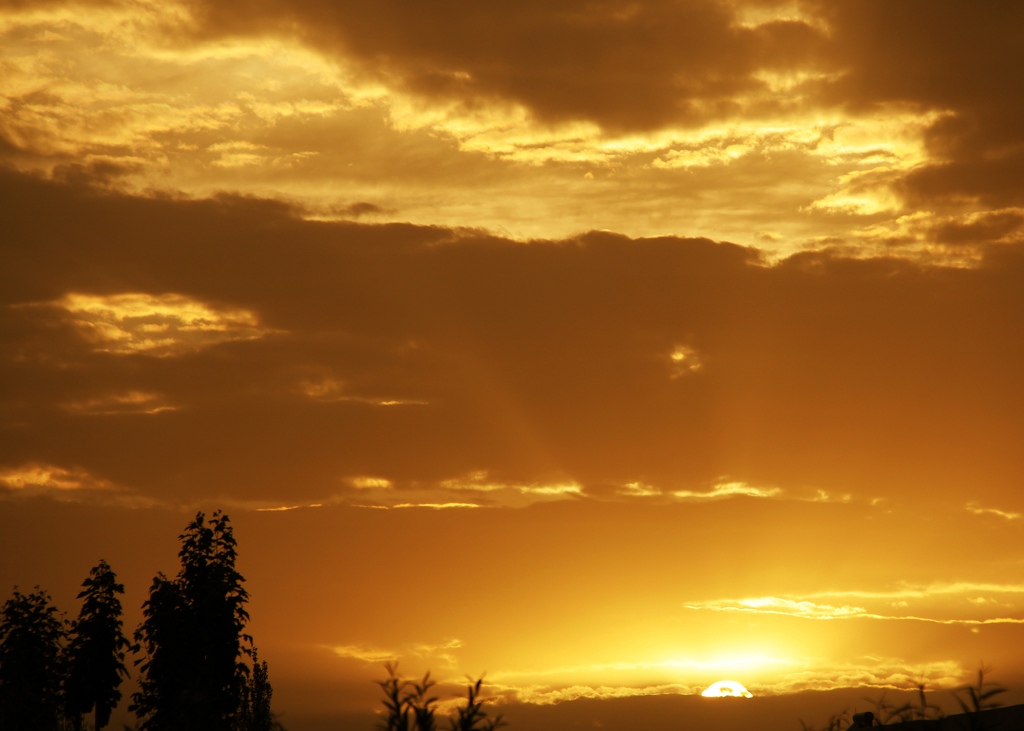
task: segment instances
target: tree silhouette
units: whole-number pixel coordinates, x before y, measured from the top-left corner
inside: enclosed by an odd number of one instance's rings
[[[25,595],[15,589],[13,596],[0,608],[0,728],[4,731],[54,731],[58,728],[61,704],[62,644],[65,637],[64,623],[51,603],[49,595],[37,586],[35,592]]]
[[[149,598],[143,605],[144,620],[135,633],[136,648],[146,655],[135,662],[140,668],[139,691],[133,695],[134,702],[130,707],[142,721],[142,731],[233,731],[242,705],[248,669],[243,658],[251,653],[251,638],[243,632],[249,617],[245,607],[249,596],[243,587],[244,579],[235,569],[236,545],[228,517],[217,511],[208,522],[200,511],[179,537],[183,545],[179,553],[181,570],[173,581],[160,573],[154,578]]]
[[[124,594],[124,586],[116,582],[116,575],[105,561],[101,560],[82,584],[83,589],[77,597],[84,600],[78,618],[72,626],[66,654],[67,658],[65,685],[65,712],[74,731],[82,729],[82,715],[94,709],[94,730],[98,731],[108,725],[112,711],[121,699],[120,684],[128,674],[124,663],[125,651],[130,645],[122,631],[122,608],[118,595]]]
[[[271,703],[273,690],[269,680],[268,666],[266,661],[260,662],[256,648],[252,649],[253,668],[247,683],[243,685],[242,700],[236,726],[239,731],[280,731],[284,728],[275,720],[271,710]]]

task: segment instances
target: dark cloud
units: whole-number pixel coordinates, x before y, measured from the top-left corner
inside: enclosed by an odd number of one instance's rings
[[[585,0],[566,3],[520,2],[477,3],[454,0],[432,5],[428,13],[416,3],[288,2],[269,0],[260,3],[194,2],[199,33],[206,35],[294,32],[321,47],[357,60],[367,72],[426,97],[460,100],[469,105],[500,99],[524,104],[541,120],[592,120],[609,129],[647,129],[672,124],[695,124],[737,113],[734,96],[763,87],[751,74],[760,69],[789,70],[815,57],[822,41],[817,31],[799,21],[769,23],[754,29],[737,25],[728,7],[707,0],[685,3],[663,1],[639,4]]]
[[[808,2],[815,15],[826,18],[830,27],[830,50],[833,62],[844,71],[839,79],[828,86],[823,99],[857,110],[869,110],[884,104],[897,104],[921,111],[944,113],[927,131],[926,139],[933,161],[908,175],[902,189],[912,205],[948,205],[971,201],[994,208],[1021,201],[1024,159],[1019,151],[1024,140],[1019,122],[1024,114],[1024,97],[1018,92],[1024,85],[1024,5],[1011,1],[995,2],[982,8],[953,0],[888,3],[881,0],[843,0],[839,2]]]
[[[633,4],[579,0],[554,6],[544,2],[478,3],[449,0],[426,11],[408,2],[371,3],[265,0],[255,4],[193,2],[197,33],[206,36],[293,33],[324,50],[355,62],[365,75],[435,102],[457,102],[470,109],[497,102],[521,103],[542,121],[588,120],[609,131],[636,131],[766,115],[798,115],[838,109],[858,115],[898,110],[938,115],[925,134],[930,161],[893,185],[912,206],[953,210],[967,202],[986,207],[1003,207],[1020,201],[1022,173],[1020,120],[1024,114],[1024,96],[1013,91],[1024,85],[1024,11],[1018,2],[995,2],[982,9],[953,0],[917,0],[896,5],[881,0],[802,3],[803,19],[783,18],[754,25],[741,23],[748,8],[777,5],[712,2]],[[764,74],[808,74],[789,91],[773,92]]]
[[[351,477],[384,477],[402,491],[488,471],[488,481],[509,485],[646,483],[665,489],[707,489],[724,477],[753,485],[889,494],[913,484],[916,491],[999,490],[1023,477],[1012,455],[1024,433],[1020,312],[1024,309],[1012,259],[1004,255],[977,270],[948,270],[883,259],[855,261],[824,253],[797,256],[769,268],[753,250],[699,239],[635,239],[598,232],[563,241],[513,242],[478,232],[432,227],[305,222],[283,203],[231,197],[197,201],[100,195],[7,172],[4,176],[3,253],[3,464],[11,468],[28,461],[84,470],[97,478],[167,499],[216,494],[292,502],[349,495]],[[242,339],[223,333],[182,350],[145,350],[134,355],[97,349],[53,303],[69,293],[176,295],[133,303],[199,303],[206,313],[252,313]],[[168,410],[68,406],[158,402]],[[185,319],[169,333],[186,333]]]
[[[363,216],[394,212],[372,203],[361,201],[341,207],[333,212],[343,218],[348,218],[357,219]]]
[[[937,226],[934,233],[937,241],[946,244],[959,244],[976,245],[980,242],[997,242],[1020,231],[1024,223],[1024,212],[1018,210],[999,211],[976,216],[966,221],[951,221]]]

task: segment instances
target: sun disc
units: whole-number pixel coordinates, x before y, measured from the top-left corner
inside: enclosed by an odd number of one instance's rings
[[[702,692],[702,697],[734,697],[751,698],[752,694],[741,684],[735,681],[727,680],[723,680],[714,683]]]

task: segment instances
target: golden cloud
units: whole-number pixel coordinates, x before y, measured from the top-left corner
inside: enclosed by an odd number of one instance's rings
[[[330,647],[331,651],[340,658],[347,658],[354,659],[369,663],[378,663],[394,661],[398,659],[399,654],[393,651],[367,647],[356,645],[339,645]]]
[[[900,658],[878,657],[866,657],[854,662],[817,661],[809,660],[803,669],[787,673],[778,679],[753,686],[760,694],[786,694],[810,690],[823,691],[855,687],[868,687],[906,690],[915,689],[922,684],[938,688],[952,688],[961,685],[966,674],[965,668],[955,661],[909,662]]]
[[[487,471],[476,471],[463,478],[445,480],[440,483],[441,487],[448,490],[482,492],[486,493],[508,491],[530,496],[551,497],[577,496],[582,494],[582,487],[574,482],[547,484],[526,484],[495,481],[489,480]]]
[[[476,503],[454,502],[446,502],[442,503],[432,502],[407,502],[393,505],[392,507],[396,509],[413,508],[425,508],[437,510],[448,509],[472,509],[482,507]]]
[[[19,467],[0,472],[0,483],[9,490],[30,493],[38,493],[86,490],[112,490],[114,486],[108,481],[94,476],[82,469],[68,469],[50,464],[30,463]]]
[[[773,487],[760,487],[752,486],[744,482],[717,483],[711,490],[703,492],[699,491],[683,490],[672,491],[670,494],[678,498],[686,500],[716,500],[740,496],[763,498],[778,497],[782,492],[781,488]]]
[[[994,515],[1009,520],[1017,520],[1021,518],[1021,514],[1017,512],[1008,511],[995,508],[990,508],[982,507],[975,502],[970,502],[965,505],[965,509],[975,515]]]
[[[140,391],[129,391],[92,398],[68,402],[63,406],[69,411],[89,415],[145,414],[153,415],[176,410],[180,407],[168,403],[165,397],[160,394]]]
[[[159,504],[158,500],[142,496],[80,467],[67,467],[41,462],[32,462],[0,471],[0,500],[39,497],[45,497],[59,502],[92,503],[130,507],[152,507]]]
[[[976,593],[1007,593],[1024,594],[1024,588],[1014,585],[979,585],[966,583],[923,587],[912,587],[890,592],[827,592],[801,598],[772,596],[717,600],[684,604],[687,609],[720,612],[773,615],[813,620],[839,620],[860,619],[917,622],[933,624],[973,626],[1012,624],[1024,624],[1024,619],[1017,617],[996,616],[986,617],[941,617],[885,611],[879,600],[885,600],[886,606],[897,609],[906,609],[909,605],[907,599],[931,599],[943,595],[956,595],[974,610],[1010,606],[1005,603],[980,600]],[[872,609],[857,605],[847,604],[840,605],[820,603],[813,599],[844,596],[870,599],[876,606]],[[944,607],[932,606],[930,612],[942,611]],[[964,611],[961,606],[952,608]]]
[[[260,339],[274,331],[261,326],[255,314],[245,309],[217,307],[176,293],[156,294],[134,292],[112,295],[97,295],[71,293],[49,304],[64,312],[73,326],[97,351],[119,355],[145,354],[161,357],[182,355],[224,343]]]
[[[451,651],[463,647],[460,639],[452,639],[441,642],[435,643],[422,642],[410,644],[399,649],[384,649],[377,647],[358,645],[330,645],[330,649],[337,657],[354,659],[369,663],[395,662],[411,655],[418,657],[439,660],[448,666],[454,659]]]
[[[296,388],[297,392],[312,400],[324,402],[351,402],[390,407],[395,406],[426,406],[430,403],[424,400],[360,395],[352,393],[344,380],[331,377],[325,377],[317,379],[303,379]]]

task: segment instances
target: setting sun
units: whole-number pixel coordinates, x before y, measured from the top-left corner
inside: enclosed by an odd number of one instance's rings
[[[721,697],[744,698],[750,698],[754,696],[742,685],[736,681],[726,680],[716,682],[711,685],[700,694],[704,697]]]

